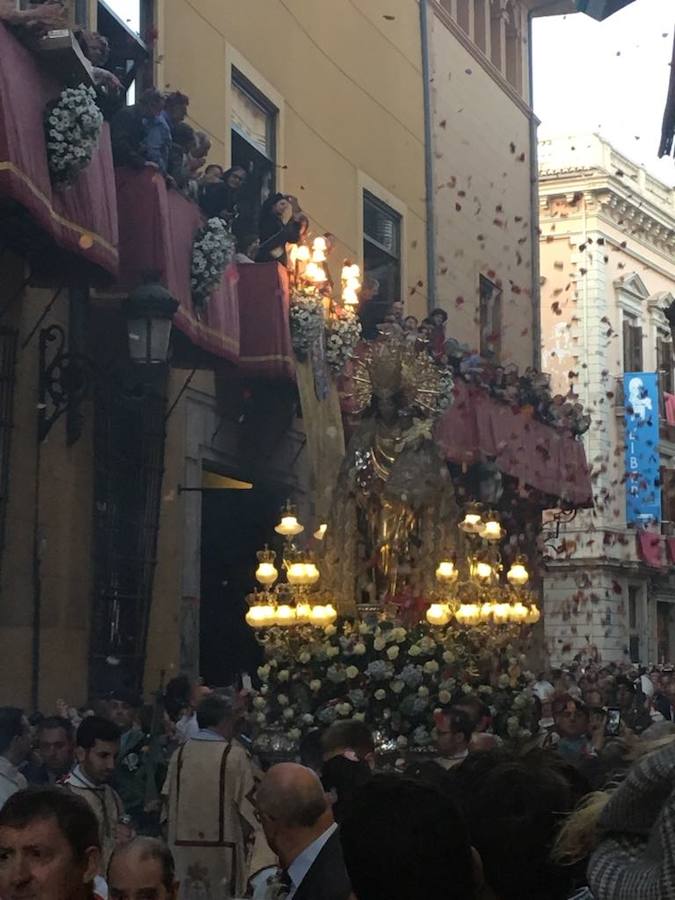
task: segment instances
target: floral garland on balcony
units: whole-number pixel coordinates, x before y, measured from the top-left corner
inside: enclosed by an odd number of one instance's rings
[[[191,268],[191,287],[193,303],[198,312],[207,306],[212,292],[218,285],[226,269],[234,260],[236,245],[236,240],[222,218],[212,217],[198,231],[193,242]]]
[[[488,626],[431,629],[423,623],[407,629],[396,620],[372,614],[357,622],[342,620],[326,627],[269,628],[260,638],[265,650],[265,662],[257,671],[262,684],[253,701],[255,723],[261,732],[258,741],[261,750],[277,736],[286,736],[289,752],[308,730],[350,717],[364,721],[380,732],[382,749],[393,751],[428,748],[433,744],[435,711],[451,704],[466,694],[478,695],[491,708],[495,732],[508,741],[523,742],[531,738],[534,725],[534,703],[528,685],[536,679],[524,669],[524,659],[517,647],[518,628],[509,628],[496,632]]]
[[[49,168],[52,180],[55,184],[64,186],[71,185],[82,170],[88,166],[97,147],[103,121],[103,116],[96,103],[96,94],[93,88],[82,84],[77,87],[64,89],[57,101],[48,105],[45,113],[46,143]]]

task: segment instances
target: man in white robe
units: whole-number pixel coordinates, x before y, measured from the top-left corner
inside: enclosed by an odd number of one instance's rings
[[[180,900],[219,900],[244,896],[248,878],[250,849],[255,832],[259,827],[254,804],[254,780],[250,760],[244,748],[232,738],[238,712],[232,700],[215,694],[204,699],[198,710],[199,734],[178,749],[172,758],[163,792],[167,798],[168,842],[176,863],[176,880],[180,882]]]

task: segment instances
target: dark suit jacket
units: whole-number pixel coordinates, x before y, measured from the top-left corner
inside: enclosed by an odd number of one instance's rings
[[[653,706],[656,711],[662,714],[667,721],[672,721],[671,707],[671,703],[668,697],[663,694],[659,693],[654,696]]]
[[[339,832],[335,831],[324,846],[313,864],[300,884],[293,900],[348,900],[351,893],[351,886],[343,858]]]

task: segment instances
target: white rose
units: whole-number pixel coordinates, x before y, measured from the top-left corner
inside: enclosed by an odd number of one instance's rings
[[[270,665],[263,665],[258,668],[257,673],[260,679],[264,681],[268,679],[270,672]]]
[[[336,710],[337,708],[338,715],[345,718],[349,716],[352,710],[351,704],[345,702],[337,705]]]
[[[289,671],[284,669],[279,671],[277,676],[279,681],[281,682],[285,682],[289,681],[290,675]]]
[[[436,674],[439,670],[439,664],[434,660],[430,660],[424,664],[424,671],[428,674]]]
[[[257,723],[262,725],[266,724],[266,717],[264,713],[260,712],[256,713],[254,718]]]
[[[354,654],[360,656],[366,654],[366,646],[362,642],[358,642],[353,649]]]
[[[406,629],[402,627],[395,628],[396,633],[396,637],[395,639],[397,643],[402,643],[407,638],[407,633]]]
[[[346,670],[346,675],[348,679],[353,679],[357,678],[359,674],[359,669],[355,666],[349,666]]]
[[[370,627],[365,623],[361,623],[358,630],[361,635],[365,635],[369,633],[370,629]]]
[[[397,744],[398,748],[403,749],[405,749],[408,745],[408,739],[404,735],[400,735],[397,739]]]
[[[311,659],[311,655],[305,651],[299,655],[298,659],[301,664],[305,664],[309,663]]]
[[[413,657],[417,657],[421,654],[421,650],[419,646],[417,644],[413,644],[409,649],[408,654],[409,652],[409,656]]]
[[[377,637],[374,641],[373,646],[376,651],[381,651],[385,649],[386,644],[385,640],[381,637]]]
[[[302,717],[302,722],[305,724],[309,725],[313,724],[314,720],[314,716],[313,715],[309,713],[305,713]]]
[[[294,741],[298,741],[301,736],[301,730],[297,728],[293,728],[288,731],[288,737]]]
[[[418,688],[418,692],[417,692],[420,697],[428,697],[429,695],[429,689],[425,686],[423,685]]]
[[[254,698],[253,705],[255,709],[259,710],[264,709],[266,705],[266,700],[262,697],[259,696]]]
[[[391,690],[396,694],[400,694],[403,690],[405,685],[403,681],[399,680],[394,680],[390,685]]]
[[[326,648],[326,653],[329,659],[338,656],[340,653],[340,648],[331,645]]]
[[[311,691],[317,693],[321,688],[322,684],[321,680],[317,679],[313,679],[309,685]]]
[[[443,654],[443,659],[446,664],[452,664],[455,660],[455,655],[451,651],[447,650]]]
[[[283,706],[288,706],[289,702],[289,697],[284,694],[279,694],[277,698],[277,701],[280,706],[285,707]]]
[[[330,624],[325,627],[324,632],[326,636],[330,637],[334,636],[337,632],[337,629],[335,625]]]
[[[473,693],[473,690],[472,686],[468,684],[463,684],[462,689],[463,693],[468,695]]]
[[[392,661],[396,660],[399,655],[400,651],[399,646],[395,645],[388,648],[387,653],[387,657]]]
[[[441,704],[445,706],[451,702],[451,694],[447,691],[444,690],[439,692],[438,699]]]
[[[292,720],[295,716],[295,712],[293,708],[292,707],[288,707],[284,709],[283,713],[283,717],[288,720]]]
[[[375,692],[374,696],[376,700],[380,701],[384,700],[386,696],[386,692],[385,690],[380,688]]]

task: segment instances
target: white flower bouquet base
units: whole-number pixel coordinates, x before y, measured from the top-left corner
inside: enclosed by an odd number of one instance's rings
[[[82,84],[75,88],[66,88],[55,103],[48,105],[45,115],[46,143],[48,162],[51,177],[55,185],[66,186],[72,185],[81,171],[89,165],[97,146],[103,121],[103,116],[96,103],[96,94],[93,88]]]

